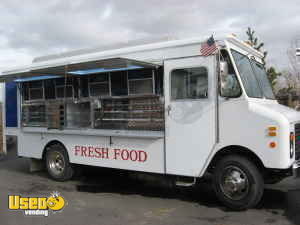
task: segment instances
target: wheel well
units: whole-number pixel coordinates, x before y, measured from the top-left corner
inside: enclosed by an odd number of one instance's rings
[[[259,170],[264,171],[265,169],[263,162],[261,160],[254,152],[247,148],[242,146],[232,145],[231,146],[227,146],[219,150],[214,156],[209,165],[207,170],[210,172],[213,170],[219,160],[223,158],[224,156],[229,155],[233,155],[233,154],[247,157],[249,159],[256,164]]]
[[[65,148],[64,144],[57,140],[53,140],[49,142],[45,145],[45,146],[43,150],[42,157],[43,161],[45,158],[45,157],[47,150],[50,146],[58,144],[59,145],[63,146]]]

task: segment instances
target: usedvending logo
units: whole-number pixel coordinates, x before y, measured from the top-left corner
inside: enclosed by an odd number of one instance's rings
[[[49,197],[25,197],[18,195],[10,195],[8,196],[9,204],[8,206],[9,210],[19,211],[23,211],[25,216],[45,216],[45,217],[49,216],[50,210],[54,213],[62,211],[62,210],[67,204],[67,203],[63,197],[57,192],[53,192]]]

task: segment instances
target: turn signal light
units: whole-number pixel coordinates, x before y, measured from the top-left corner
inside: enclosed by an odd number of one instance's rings
[[[269,126],[268,129],[268,135],[272,137],[277,136],[277,127],[275,126]]]

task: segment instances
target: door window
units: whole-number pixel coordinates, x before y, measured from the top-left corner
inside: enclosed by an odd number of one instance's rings
[[[204,67],[199,67],[195,68],[177,69],[176,69],[172,71],[171,76],[171,99],[174,100],[195,99],[206,98],[208,97],[208,72],[206,68]]]

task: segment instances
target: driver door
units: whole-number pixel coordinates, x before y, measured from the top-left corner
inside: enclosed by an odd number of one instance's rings
[[[166,173],[187,176],[199,176],[200,173],[216,141],[216,81],[215,77],[216,69],[216,62],[215,56],[204,57],[199,56],[187,58],[170,60],[164,62],[165,101],[166,105],[165,115],[166,127]]]

